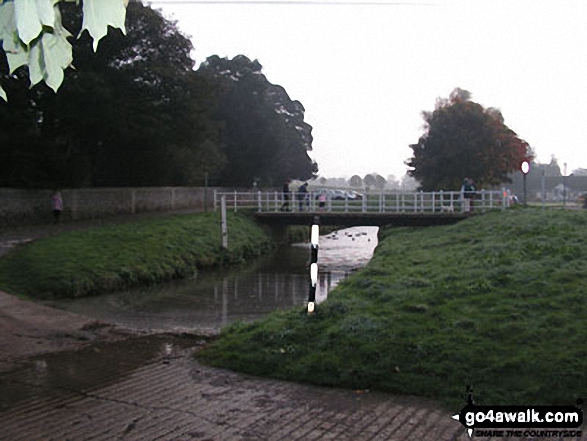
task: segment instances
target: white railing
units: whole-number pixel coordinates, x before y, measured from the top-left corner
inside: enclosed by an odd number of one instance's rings
[[[372,212],[419,213],[482,212],[499,209],[503,210],[510,206],[510,198],[508,193],[505,189],[501,191],[483,190],[474,192],[474,198],[466,199],[463,192],[457,191],[417,192],[368,192],[357,198],[353,198],[348,195],[335,197],[331,194],[327,194],[324,200],[320,200],[321,192],[310,192],[303,194],[293,192],[289,193],[289,200],[285,201],[284,194],[278,191],[222,192],[215,191],[214,198],[214,207],[216,211],[220,205],[221,197],[225,197],[227,209],[236,211],[246,209],[261,212],[278,212],[282,211],[299,212]]]

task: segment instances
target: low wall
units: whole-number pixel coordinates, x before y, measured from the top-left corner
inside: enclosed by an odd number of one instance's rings
[[[146,187],[144,188],[91,188],[62,190],[64,209],[61,216],[62,221],[71,221],[106,217],[124,214],[131,214],[149,212],[183,210],[205,211],[205,200],[208,210],[213,210],[214,202],[214,190],[229,191],[234,189],[208,188],[206,199],[204,187]],[[48,223],[52,221],[51,202],[52,190],[39,190],[5,189],[0,188],[0,223],[6,225]]]

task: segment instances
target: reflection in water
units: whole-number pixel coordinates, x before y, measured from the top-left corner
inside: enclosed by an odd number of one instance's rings
[[[105,387],[133,373],[136,369],[145,364],[177,355],[185,348],[194,345],[193,340],[166,336],[150,336],[111,343],[99,343],[78,351],[53,353],[38,356],[14,369],[0,373],[0,412],[10,409],[23,401],[45,399],[77,395],[82,391],[89,391]]]
[[[275,253],[243,266],[213,271],[201,271],[191,280],[176,281],[145,288],[141,288],[95,297],[53,302],[52,305],[102,320],[140,329],[216,328],[238,320],[251,321],[277,309],[285,309],[297,306],[304,307],[307,301],[309,278],[309,246],[304,243],[280,249]],[[377,227],[354,227],[321,237],[319,252],[319,281],[316,293],[317,304],[325,300],[329,292],[351,272],[367,263],[377,242]]]

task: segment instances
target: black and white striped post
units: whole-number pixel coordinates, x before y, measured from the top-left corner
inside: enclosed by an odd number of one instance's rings
[[[316,294],[318,279],[318,266],[317,262],[318,258],[319,229],[319,219],[317,215],[314,219],[314,223],[311,228],[311,251],[310,274],[309,294],[308,301],[308,306],[307,308],[308,314],[312,314],[315,310]]]

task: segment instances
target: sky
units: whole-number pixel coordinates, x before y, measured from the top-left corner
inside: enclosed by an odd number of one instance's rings
[[[587,168],[587,121],[585,109],[587,102],[587,4],[584,0],[397,0],[381,4],[384,0],[315,0],[311,2],[279,0],[264,4],[263,0],[219,3],[215,0],[159,0],[148,3],[176,22],[180,30],[193,41],[196,68],[210,55],[232,58],[240,54],[259,61],[268,80],[285,88],[291,99],[300,101],[306,109],[305,121],[313,127],[313,150],[309,155],[318,162],[320,177],[348,177],[376,172],[385,177],[391,174],[401,178],[407,170],[405,162],[413,154],[410,148],[424,132],[422,111],[432,111],[438,97],[446,98],[457,86],[472,93],[472,100],[484,106],[500,109],[508,126],[531,145],[539,162],[550,162],[551,154],[556,157],[561,168],[567,163],[568,174],[577,168]]]

